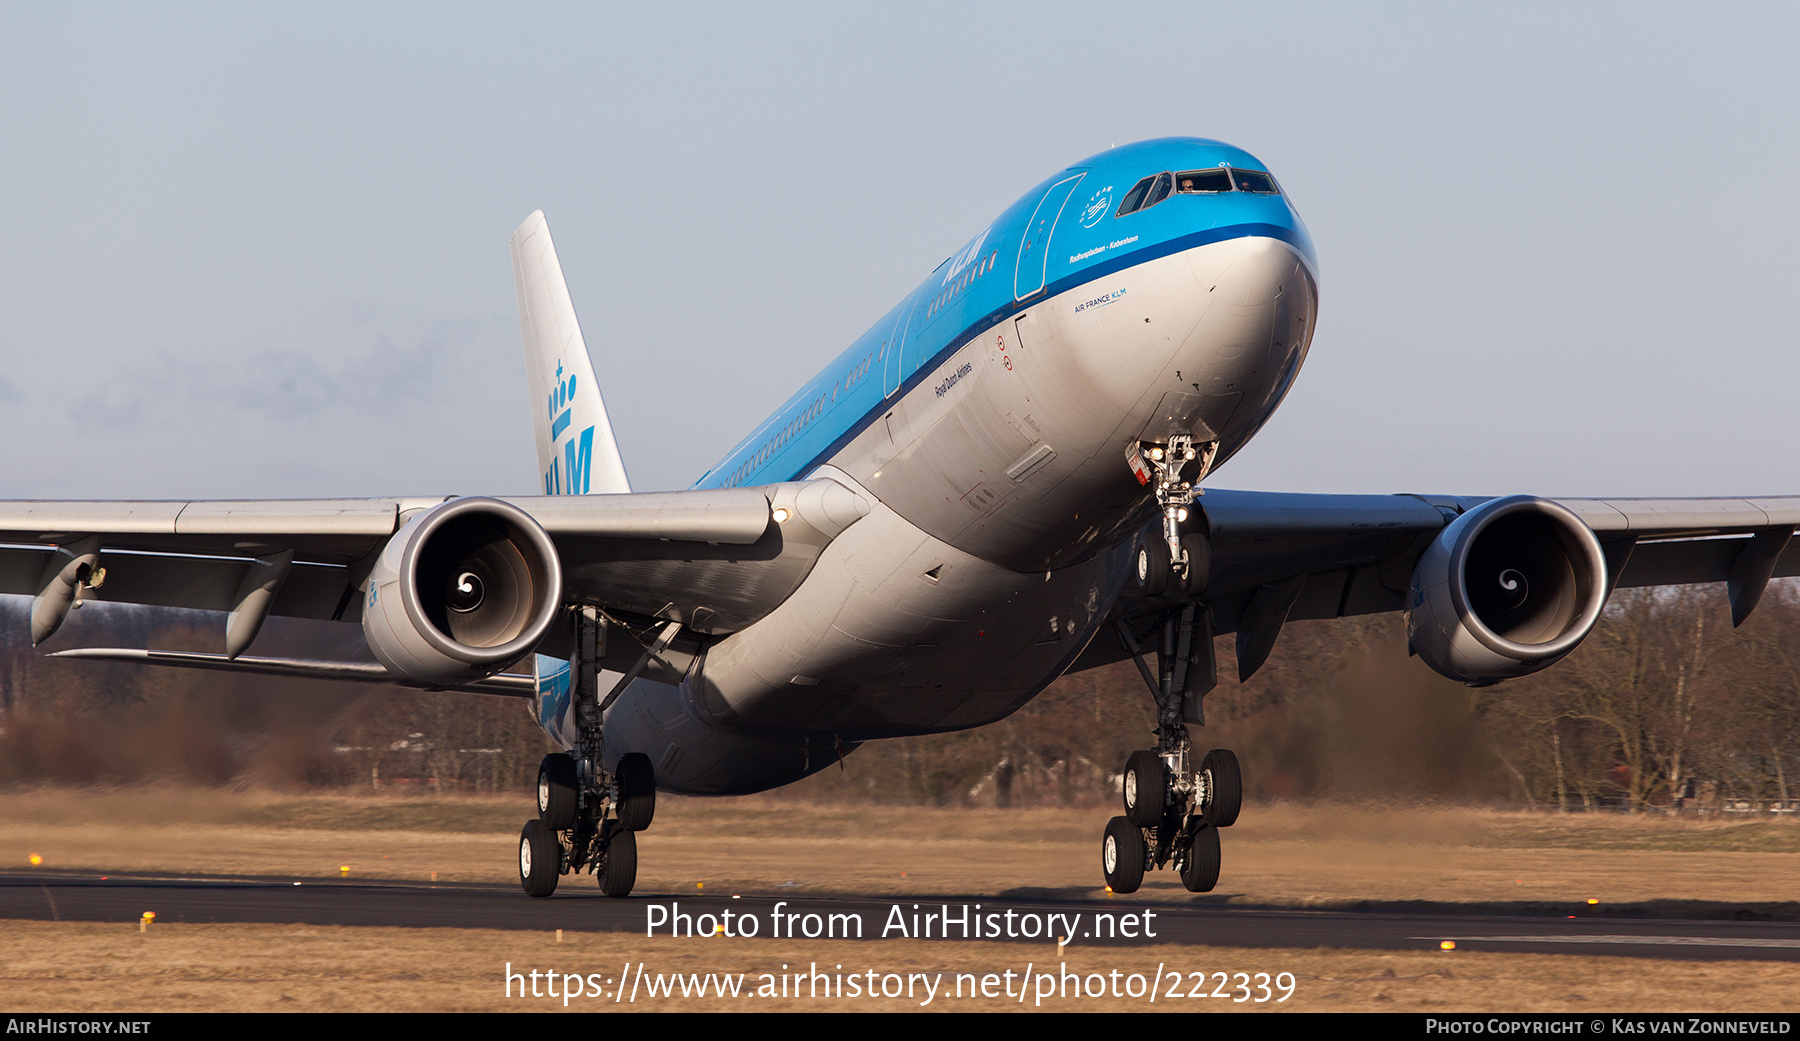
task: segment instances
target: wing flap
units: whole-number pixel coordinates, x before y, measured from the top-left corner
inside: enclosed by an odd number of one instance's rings
[[[237,608],[236,596],[252,563],[249,558],[107,551],[100,558],[107,575],[99,588],[83,587],[83,601],[148,605],[175,608],[227,612]],[[270,614],[311,619],[354,621],[360,620],[360,599],[349,579],[352,570],[342,565],[299,563],[293,565],[271,608]],[[0,546],[0,593],[35,597],[51,547]]]
[[[415,687],[419,686],[394,675],[378,663],[244,656],[233,659],[223,655],[124,648],[78,648],[50,653],[49,657],[106,661],[257,675],[270,675],[341,682],[384,683]],[[518,697],[532,697],[536,691],[535,677],[516,673],[503,673],[474,683],[437,689]]]
[[[1753,545],[1750,537],[1736,538],[1706,538],[1640,543],[1635,547],[1617,583],[1622,588],[1683,584],[1722,583],[1732,580],[1734,567],[1744,552]],[[1800,545],[1790,542],[1777,559],[1770,578],[1800,577]]]

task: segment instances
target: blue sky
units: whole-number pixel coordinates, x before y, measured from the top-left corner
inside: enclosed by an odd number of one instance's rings
[[[1311,228],[1322,262],[1320,323],[1310,359],[1283,411],[1214,483],[1285,490],[1668,495],[1800,493],[1788,429],[1800,377],[1791,310],[1796,262],[1800,9],[1792,6],[1112,5],[1016,5],[139,6],[7,5],[0,14],[0,431],[0,497],[154,498],[533,492],[535,472],[506,236],[531,209],[547,212],[625,455],[639,488],[683,487],[1017,195],[1060,167],[1115,143],[1168,135],[1214,136],[1251,150],[1273,168]]]

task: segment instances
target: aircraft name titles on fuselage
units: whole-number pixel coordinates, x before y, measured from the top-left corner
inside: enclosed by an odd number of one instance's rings
[[[1122,287],[1111,293],[1079,303],[1074,307],[1074,313],[1080,313],[1085,310],[1108,305],[1125,295],[1127,290]]]
[[[972,363],[965,362],[934,389],[937,398],[942,398],[959,382],[972,371]]]
[[[1138,241],[1139,236],[1134,235],[1121,239],[1112,241],[1105,245],[1092,248],[1083,252],[1071,255],[1068,262],[1074,264],[1105,252],[1110,249],[1120,248]]]

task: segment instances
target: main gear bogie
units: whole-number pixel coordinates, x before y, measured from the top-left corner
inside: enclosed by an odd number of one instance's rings
[[[602,893],[617,897],[628,896],[635,883],[637,864],[636,833],[649,827],[655,814],[655,771],[647,755],[633,751],[620,755],[612,772],[603,768],[605,711],[626,685],[622,680],[604,698],[598,688],[599,664],[604,652],[607,618],[593,607],[571,609],[575,630],[575,658],[571,661],[569,697],[580,735],[574,749],[545,756],[538,775],[538,818],[528,821],[521,836],[520,871],[522,886],[530,897],[547,897],[554,891],[558,875],[584,871],[598,876]],[[668,622],[655,644],[644,650],[646,661],[674,635],[677,626]]]

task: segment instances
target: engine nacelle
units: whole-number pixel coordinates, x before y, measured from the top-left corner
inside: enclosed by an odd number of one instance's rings
[[[491,676],[534,649],[556,618],[563,586],[559,559],[550,537],[530,515],[510,504],[492,498],[459,498],[422,512],[395,534],[381,553],[371,574],[362,619],[365,638],[378,659],[391,671],[418,683],[450,686]]]
[[[1477,685],[1529,675],[1561,660],[1585,638],[1598,620],[1608,594],[1605,556],[1593,531],[1570,510],[1554,502],[1526,495],[1485,502],[1450,523],[1420,558],[1413,574],[1406,618],[1410,646],[1432,669],[1450,678]]]

